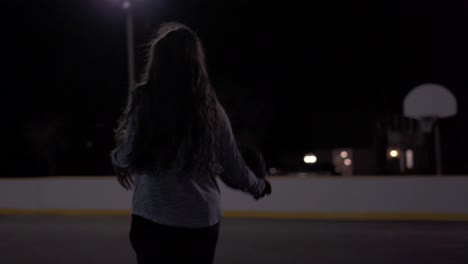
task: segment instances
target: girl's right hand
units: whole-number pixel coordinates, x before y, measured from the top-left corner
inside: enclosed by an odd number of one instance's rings
[[[114,170],[118,180],[119,184],[128,191],[128,190],[132,190],[132,189],[134,185],[134,181],[129,169],[127,168],[119,168],[121,167],[114,166]]]
[[[260,196],[254,198],[257,200],[259,200],[261,198],[265,197],[267,195],[271,195],[272,191],[272,188],[270,183],[268,182],[270,181],[265,180],[265,186],[264,190]]]

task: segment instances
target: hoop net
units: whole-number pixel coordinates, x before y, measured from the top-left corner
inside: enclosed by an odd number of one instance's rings
[[[433,126],[437,119],[437,117],[433,116],[424,116],[426,117],[421,117],[419,120],[420,127],[423,132],[426,133],[430,133],[432,130]]]

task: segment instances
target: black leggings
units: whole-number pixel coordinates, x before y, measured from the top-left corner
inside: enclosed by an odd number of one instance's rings
[[[209,264],[213,263],[214,256],[218,238],[219,228],[219,223],[213,226],[204,228],[188,228],[174,227],[158,224],[137,215],[132,215],[132,221],[130,233],[130,239],[132,246],[136,253],[138,264],[159,263],[192,263]]]

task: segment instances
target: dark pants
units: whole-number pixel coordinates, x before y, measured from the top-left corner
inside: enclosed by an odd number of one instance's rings
[[[213,263],[214,256],[218,238],[219,228],[219,223],[213,226],[204,228],[188,228],[174,227],[158,224],[136,215],[132,215],[132,221],[130,233],[130,241],[136,253],[138,264],[157,263],[192,263],[209,264]]]

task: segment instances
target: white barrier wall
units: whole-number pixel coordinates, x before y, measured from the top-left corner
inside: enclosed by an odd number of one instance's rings
[[[257,202],[251,197],[241,192],[232,190],[220,182],[222,194],[222,207],[225,212],[275,213],[298,214],[435,214],[451,214],[462,215],[464,220],[468,219],[468,177],[414,177],[354,177],[350,178],[334,177],[309,177],[305,178],[287,177],[273,177],[269,179],[273,187],[273,195]],[[31,209],[102,210],[129,210],[131,205],[131,193],[121,188],[114,177],[49,177],[47,178],[9,179],[0,179],[0,211]]]
[[[298,212],[385,212],[391,213],[395,212],[410,213],[468,213],[468,178],[438,178],[369,177],[347,178],[319,177],[321,178],[276,178],[272,179],[274,193],[271,197],[255,204],[247,197],[231,192],[225,192],[223,199],[225,210],[231,210],[275,211]]]

